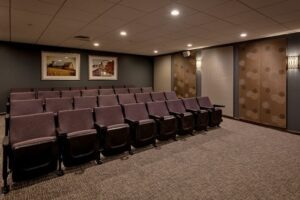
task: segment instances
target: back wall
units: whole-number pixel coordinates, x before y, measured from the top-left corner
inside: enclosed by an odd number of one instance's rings
[[[5,112],[5,105],[10,88],[24,88],[28,87],[32,88],[47,87],[66,87],[87,86],[110,85],[122,85],[120,84],[132,85],[140,87],[145,86],[153,86],[153,57],[134,55],[124,54],[85,50],[66,48],[15,43],[4,42],[0,42],[0,62],[1,60],[0,69],[0,112]],[[45,81],[41,80],[41,51],[46,51],[70,53],[80,53],[80,80],[72,81]],[[100,81],[96,80],[90,81],[88,79],[88,55],[111,56],[118,57],[118,80],[114,81]]]

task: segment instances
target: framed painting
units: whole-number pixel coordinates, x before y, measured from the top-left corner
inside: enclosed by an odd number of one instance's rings
[[[93,56],[89,56],[89,80],[117,80],[118,68],[118,66],[117,57],[107,57]]]
[[[42,76],[42,80],[80,80],[80,54],[66,53],[42,52],[42,70],[41,68]]]

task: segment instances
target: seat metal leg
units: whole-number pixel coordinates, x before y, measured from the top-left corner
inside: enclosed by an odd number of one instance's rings
[[[8,184],[7,181],[8,175],[7,162],[8,158],[7,151],[8,149],[7,148],[3,148],[3,164],[2,169],[3,173],[2,171],[3,183],[2,192],[3,194],[7,194],[8,193],[10,189]]]

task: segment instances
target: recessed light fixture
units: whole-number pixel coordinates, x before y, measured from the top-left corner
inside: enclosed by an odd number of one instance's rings
[[[247,37],[247,33],[242,33],[241,32],[240,37],[245,38],[243,37]]]
[[[122,36],[127,36],[127,32],[125,31],[121,31],[120,34]]]
[[[92,44],[94,45],[92,46],[98,47],[100,44],[98,42],[96,42]]]
[[[171,15],[174,16],[178,16],[180,13],[180,11],[176,9],[174,9],[171,11]]]
[[[186,45],[188,46],[186,47],[190,47],[194,46],[190,43]]]
[[[158,53],[158,50],[156,50],[152,51],[156,54]]]

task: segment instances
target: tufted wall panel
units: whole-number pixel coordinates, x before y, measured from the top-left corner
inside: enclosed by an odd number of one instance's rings
[[[284,128],[286,127],[286,53],[287,41],[284,39],[274,39],[265,41],[243,44],[239,46],[239,102],[240,118],[251,121],[268,125]]]

